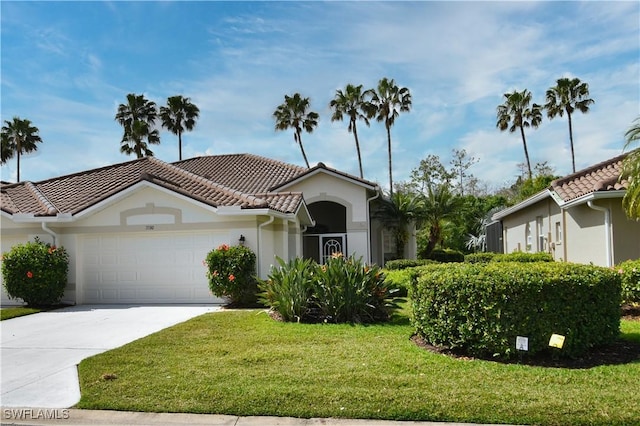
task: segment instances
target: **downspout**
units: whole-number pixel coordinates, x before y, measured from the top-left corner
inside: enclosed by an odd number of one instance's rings
[[[260,274],[262,270],[262,268],[261,270],[262,264],[262,252],[261,247],[262,237],[261,239],[262,232],[262,228],[274,222],[275,218],[274,216],[271,216],[268,221],[263,223],[258,226],[258,230],[257,237],[258,237],[257,246],[258,253],[257,260],[258,266],[257,264],[258,274]]]
[[[42,229],[53,237],[53,244],[54,246],[57,245],[57,234],[47,226],[46,222],[41,222],[41,225]]]
[[[368,262],[370,263],[372,262],[371,253],[371,245],[372,231],[371,227],[370,206],[370,202],[380,197],[380,193],[379,188],[376,189],[376,195],[367,199],[366,208],[366,214],[368,225],[368,229],[367,250],[367,254]]]
[[[606,255],[607,267],[613,266],[612,257],[612,247],[610,225],[611,220],[610,217],[610,212],[608,208],[595,205],[591,199],[587,204],[591,209],[604,212],[605,231],[606,247]]]

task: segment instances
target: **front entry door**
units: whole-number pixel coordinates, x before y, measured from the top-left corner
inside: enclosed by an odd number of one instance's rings
[[[307,234],[304,236],[305,246],[305,256],[311,258],[320,264],[325,264],[328,259],[335,253],[341,253],[345,254],[347,249],[346,244],[346,233],[332,233],[330,234]]]

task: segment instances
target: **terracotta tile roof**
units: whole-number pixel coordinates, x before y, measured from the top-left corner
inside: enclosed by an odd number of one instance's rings
[[[624,154],[597,164],[562,178],[556,180],[551,183],[551,189],[565,202],[578,198],[591,193],[597,192],[627,189],[628,181],[624,180],[618,182],[622,167],[622,163],[627,154]]]
[[[305,173],[309,169],[251,154],[234,154],[199,157],[172,163],[181,168],[220,184],[247,193],[261,193],[266,192]]]
[[[209,162],[205,156],[190,163],[201,175],[182,166],[182,162],[174,164],[165,163],[153,157],[149,157],[34,183],[24,182],[1,186],[1,209],[9,214],[23,213],[38,216],[53,216],[59,213],[67,213],[76,214],[142,181],[148,181],[214,207],[223,206],[238,206],[244,209],[259,208],[267,208],[286,213],[294,213],[303,201],[302,193],[269,193],[261,188],[260,182],[264,186],[306,170],[259,157],[258,165],[246,170],[259,170],[257,175],[246,173],[251,176],[260,176],[260,179],[247,179],[250,184],[243,184],[240,178],[242,174],[225,178],[220,174],[223,166],[229,169],[242,164],[241,156],[221,156]],[[270,175],[266,169],[270,162],[274,167]],[[207,165],[211,166],[211,176],[206,170]],[[251,188],[260,188],[254,192]]]

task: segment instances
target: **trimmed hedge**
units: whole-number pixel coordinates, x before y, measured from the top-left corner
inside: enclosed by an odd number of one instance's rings
[[[537,262],[526,264],[503,262],[505,263],[436,265],[419,268],[419,274],[412,279],[410,289],[413,311],[412,321],[417,333],[421,335],[431,344],[443,346],[477,357],[496,357],[508,359],[516,355],[515,343],[517,336],[527,337],[530,356],[554,350],[555,355],[570,357],[580,356],[592,347],[614,341],[619,336],[620,312],[620,275],[611,269],[588,265]],[[566,337],[563,348],[559,350],[548,347],[551,334],[559,334]]]
[[[616,268],[621,277],[622,283],[622,299],[623,303],[640,303],[640,259],[636,260],[630,260],[620,263]]]
[[[418,266],[423,266],[425,265],[439,263],[435,261],[428,259],[397,259],[395,260],[387,261],[384,266],[386,270],[401,270]]]
[[[427,260],[428,259],[434,260],[438,262],[445,263],[464,262],[464,254],[460,251],[449,249],[435,249],[427,256]]]
[[[523,252],[514,252],[506,254],[487,252],[477,253],[467,254],[464,259],[465,262],[470,263],[508,262],[553,262],[554,258],[551,254],[544,252],[529,253]]]
[[[465,255],[464,261],[468,263],[487,263],[491,262],[498,253],[492,252],[480,252],[478,253],[473,253]]]

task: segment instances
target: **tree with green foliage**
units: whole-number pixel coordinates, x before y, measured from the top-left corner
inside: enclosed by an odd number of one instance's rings
[[[127,102],[119,105],[115,118],[118,123],[123,126],[124,131],[121,143],[121,152],[127,155],[135,154],[137,158],[141,158],[154,155],[148,146],[151,144],[160,144],[159,130],[155,129],[155,124],[158,114],[157,108],[155,102],[148,100],[142,95],[138,95],[131,93],[127,95]]]
[[[20,163],[21,155],[27,153],[37,151],[37,143],[41,143],[42,139],[39,135],[39,129],[32,125],[31,121],[27,119],[22,119],[18,117],[14,117],[12,121],[5,120],[1,130],[1,164],[4,164],[15,155],[17,160],[17,181],[20,182]]]
[[[532,96],[530,91],[525,88],[522,92],[516,91],[504,94],[504,103],[497,107],[497,127],[502,131],[508,131],[512,133],[519,129],[521,135],[528,171],[528,176],[530,180],[532,176],[531,166],[524,129],[530,127],[537,128],[542,120],[542,106],[535,103],[531,103]]]
[[[389,193],[393,195],[392,156],[391,134],[390,130],[394,123],[400,112],[409,112],[412,105],[411,95],[409,89],[405,87],[398,87],[393,79],[389,79],[385,77],[380,80],[376,90],[372,89],[368,91],[371,97],[370,103],[375,107],[375,117],[378,122],[384,122],[387,134],[389,181]]]
[[[329,106],[333,110],[332,121],[342,120],[346,114],[349,118],[348,132],[353,133],[355,141],[359,167],[360,177],[364,178],[363,171],[360,147],[357,130],[357,121],[361,120],[369,127],[369,118],[373,116],[374,112],[374,107],[366,98],[366,91],[362,91],[363,85],[355,86],[351,84],[347,84],[345,90],[338,89],[333,100],[331,101]]]
[[[419,226],[422,220],[424,212],[424,200],[422,196],[411,192],[397,191],[387,197],[383,197],[379,202],[379,206],[374,212],[373,217],[380,220],[384,228],[391,231],[394,237],[396,248],[395,258],[404,258],[404,249],[409,239],[409,229],[414,225]]]
[[[183,132],[193,130],[199,115],[199,108],[191,102],[190,98],[179,95],[167,98],[167,106],[160,107],[160,117],[163,127],[178,136],[179,148],[179,160],[182,160],[182,136]]]
[[[311,134],[318,124],[319,115],[315,112],[309,111],[310,105],[310,98],[303,98],[299,93],[295,93],[291,96],[285,95],[283,104],[279,105],[273,114],[275,121],[275,129],[278,131],[283,131],[291,128],[294,129],[294,140],[300,147],[307,168],[311,168],[304,149],[301,135],[303,130]]]
[[[442,244],[444,230],[451,226],[458,214],[461,203],[461,198],[454,195],[451,191],[449,185],[442,184],[432,188],[429,186],[427,195],[424,201],[424,210],[423,223],[428,233],[428,241],[422,257],[426,258],[438,244]]]
[[[453,149],[452,151],[453,157],[450,163],[452,167],[451,175],[456,177],[456,181],[459,179],[457,186],[457,191],[460,196],[464,196],[464,180],[467,179],[471,180],[474,175],[466,173],[469,168],[479,161],[479,160],[472,156],[468,155],[465,149]]]
[[[623,168],[620,176],[620,180],[626,179],[628,182],[627,189],[623,198],[622,204],[626,214],[630,218],[640,219],[640,148],[637,148],[627,154],[623,162]],[[624,148],[625,150],[629,148],[634,144],[640,142],[640,115],[634,121],[629,129],[625,134],[626,142]]]
[[[546,103],[543,107],[546,109],[548,118],[552,119],[558,116],[562,117],[566,111],[568,122],[573,173],[576,173],[572,122],[572,114],[577,110],[583,113],[588,113],[590,105],[594,103],[593,99],[589,98],[589,87],[587,83],[581,81],[577,78],[570,79],[568,78],[561,78],[557,80],[556,85],[547,90],[546,95]]]

